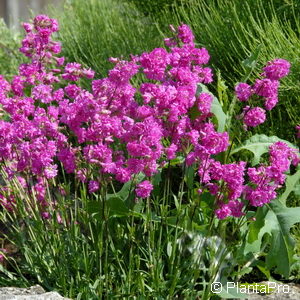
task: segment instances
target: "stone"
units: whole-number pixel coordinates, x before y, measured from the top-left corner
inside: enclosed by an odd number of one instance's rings
[[[266,282],[262,282],[267,285],[268,283],[273,284],[277,284],[277,285],[274,292],[269,294],[264,294],[264,295],[256,293],[251,294],[247,299],[250,300],[283,300],[287,299],[294,300],[299,300],[300,298],[300,286],[293,283],[286,284],[284,283]]]
[[[56,292],[46,292],[41,286],[37,285],[31,287],[27,288],[26,288],[4,287],[0,288],[0,300],[70,300],[72,299],[62,297],[61,295]]]

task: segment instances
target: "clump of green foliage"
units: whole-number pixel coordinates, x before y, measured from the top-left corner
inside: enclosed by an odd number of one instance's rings
[[[162,40],[161,35],[156,25],[152,23],[151,19],[143,16],[131,3],[123,3],[113,0],[94,1],[92,0],[83,1],[77,0],[72,0],[65,3],[63,11],[55,10],[51,13],[59,20],[60,26],[60,38],[64,46],[63,53],[68,61],[77,61],[96,70],[96,77],[103,77],[107,75],[107,70],[111,67],[111,63],[107,62],[109,57],[121,57],[128,58],[130,54],[138,54],[151,49],[158,45],[162,45]]]
[[[184,0],[146,1],[124,0],[135,4],[138,9],[150,18],[162,28],[167,24],[178,25],[182,23],[190,24],[196,36],[196,40],[208,49],[211,56],[211,65],[220,71],[230,90],[237,82],[241,81],[248,68],[246,59],[259,49],[256,65],[250,79],[256,78],[265,62],[277,58],[284,58],[292,63],[292,72],[282,83],[279,105],[271,112],[268,122],[255,131],[261,134],[271,129],[271,133],[296,143],[294,126],[300,123],[300,87],[299,83],[300,67],[299,61],[300,53],[300,40],[299,35],[300,24],[299,20],[300,12],[300,4],[294,0],[289,1],[279,0],[266,1],[260,0],[214,0],[210,1],[200,0]]]
[[[3,19],[0,19],[0,74],[1,74],[8,78],[13,74],[15,74],[22,56],[18,49],[20,42],[20,38],[19,33],[8,28]]]

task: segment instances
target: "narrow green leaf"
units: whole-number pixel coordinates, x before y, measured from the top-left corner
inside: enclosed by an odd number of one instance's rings
[[[0,273],[4,273],[9,279],[16,281],[18,280],[17,277],[14,276],[13,273],[9,272],[8,270],[4,268],[2,264],[0,264]]]
[[[172,253],[172,247],[173,249],[172,244],[173,243],[169,242],[167,244],[167,253],[168,257],[171,257]]]
[[[221,104],[223,105],[227,105],[228,103],[228,99],[227,92],[226,92],[228,88],[226,85],[225,81],[222,79],[220,70],[218,70],[217,73],[217,88],[218,98]]]
[[[251,69],[255,68],[259,54],[261,50],[263,45],[261,43],[250,56],[251,57],[249,57],[243,61],[242,60],[242,65],[243,65],[247,68]]]

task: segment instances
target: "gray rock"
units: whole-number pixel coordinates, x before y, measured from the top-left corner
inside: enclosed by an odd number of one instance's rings
[[[0,300],[70,300],[72,299],[65,298],[60,295],[56,292],[45,292],[45,291],[41,286],[37,285],[36,285],[29,288],[24,288],[6,287],[0,288]]]
[[[287,299],[294,300],[299,300],[300,298],[300,286],[292,283],[292,284],[277,283],[277,285],[274,292],[270,294],[266,294],[264,295],[256,293],[251,294],[247,299],[250,300],[283,300]],[[264,282],[264,284],[268,284],[268,282]]]

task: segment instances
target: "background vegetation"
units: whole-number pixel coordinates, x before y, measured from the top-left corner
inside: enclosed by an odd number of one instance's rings
[[[207,251],[201,252],[204,241],[189,231],[175,228],[203,229],[202,225],[211,220],[204,220],[196,206],[189,206],[182,198],[176,199],[179,184],[186,185],[183,170],[175,167],[173,183],[157,181],[158,187],[171,186],[170,196],[174,192],[162,205],[158,200],[162,195],[157,194],[157,200],[150,203],[139,204],[133,209],[135,213],[131,214],[116,199],[104,210],[103,215],[97,215],[96,211],[103,202],[98,196],[88,197],[84,186],[79,188],[77,201],[69,192],[68,197],[61,197],[57,214],[63,219],[62,223],[54,219],[47,224],[33,208],[33,218],[29,218],[26,211],[21,211],[23,223],[18,222],[19,216],[2,215],[5,222],[11,226],[16,245],[23,248],[24,262],[19,268],[20,256],[12,256],[9,271],[0,279],[0,285],[7,285],[17,281],[21,286],[39,282],[49,289],[56,289],[71,297],[77,295],[77,299],[92,299],[103,292],[108,298],[117,295],[125,298],[141,295],[165,299],[168,295],[197,298],[212,273],[224,271],[227,267],[236,278],[241,278],[242,273],[229,263],[232,259],[231,252],[220,240],[213,238],[207,241]],[[249,56],[257,54],[249,82],[256,77],[266,62],[279,57],[289,60],[292,65],[292,73],[282,81],[279,105],[268,115],[268,121],[252,132],[269,134],[296,143],[294,126],[300,123],[300,5],[297,0],[275,0],[271,1],[257,0],[181,0],[150,0],[146,1],[132,0],[85,0],[67,0],[63,12],[51,7],[50,16],[58,19],[61,29],[58,36],[63,45],[63,54],[69,62],[76,61],[95,70],[97,79],[106,76],[111,66],[107,59],[112,56],[128,58],[130,54],[138,54],[163,45],[162,38],[169,35],[168,24],[187,23],[193,29],[198,44],[207,48],[211,56],[211,64],[215,70],[215,81],[210,88],[221,98],[230,100],[235,83],[239,82],[249,70]],[[20,42],[20,35],[9,30],[1,23],[0,28],[0,73],[10,77],[23,59],[17,50]],[[267,270],[263,254],[260,263],[248,272],[255,272],[256,280],[272,278],[274,274]],[[224,268],[212,268],[209,262],[211,257],[217,257],[227,255]],[[296,189],[290,193],[289,206],[300,205],[299,193]],[[128,199],[130,187],[126,186],[117,196],[123,199]],[[293,266],[294,280],[300,280],[300,264]],[[299,228],[294,230],[298,252],[300,256]],[[212,199],[207,199],[201,203],[203,211],[209,212],[210,208],[207,204]],[[189,223],[190,216],[199,215],[194,225]],[[16,278],[16,269],[26,276]],[[228,240],[235,238],[225,232]],[[71,188],[65,181],[65,187],[70,192]],[[206,282],[199,282],[200,278],[207,278]],[[227,224],[229,230],[236,224]],[[221,262],[216,258],[215,267]]]
[[[0,19],[0,74],[1,74],[10,79],[11,75],[16,73],[18,66],[19,62],[23,60],[22,54],[17,50],[20,46],[21,36],[19,33],[9,29],[5,24],[3,19]]]
[[[195,33],[197,42],[208,49],[211,56],[211,63],[215,70],[219,70],[228,87],[227,91],[230,96],[235,83],[240,82],[247,70],[247,66],[242,62],[259,48],[258,61],[250,80],[256,77],[266,62],[275,58],[283,58],[289,60],[293,66],[291,74],[282,82],[280,103],[271,113],[265,125],[255,130],[258,134],[269,130],[273,134],[296,143],[294,126],[300,122],[300,87],[299,83],[300,67],[299,61],[300,53],[300,41],[299,37],[300,21],[300,13],[299,4],[296,0],[287,1],[239,0],[235,1],[217,0],[210,1],[200,0],[191,0],[137,1],[133,0],[111,1],[87,1],[73,0],[67,2],[63,13],[53,11],[53,15],[58,18],[61,24],[60,38],[64,45],[64,54],[69,60],[78,61],[93,67],[99,77],[104,76],[111,64],[106,61],[109,56],[117,57],[140,53],[156,47],[162,46],[162,36],[167,36],[169,24],[179,25],[181,23],[189,24]]]

